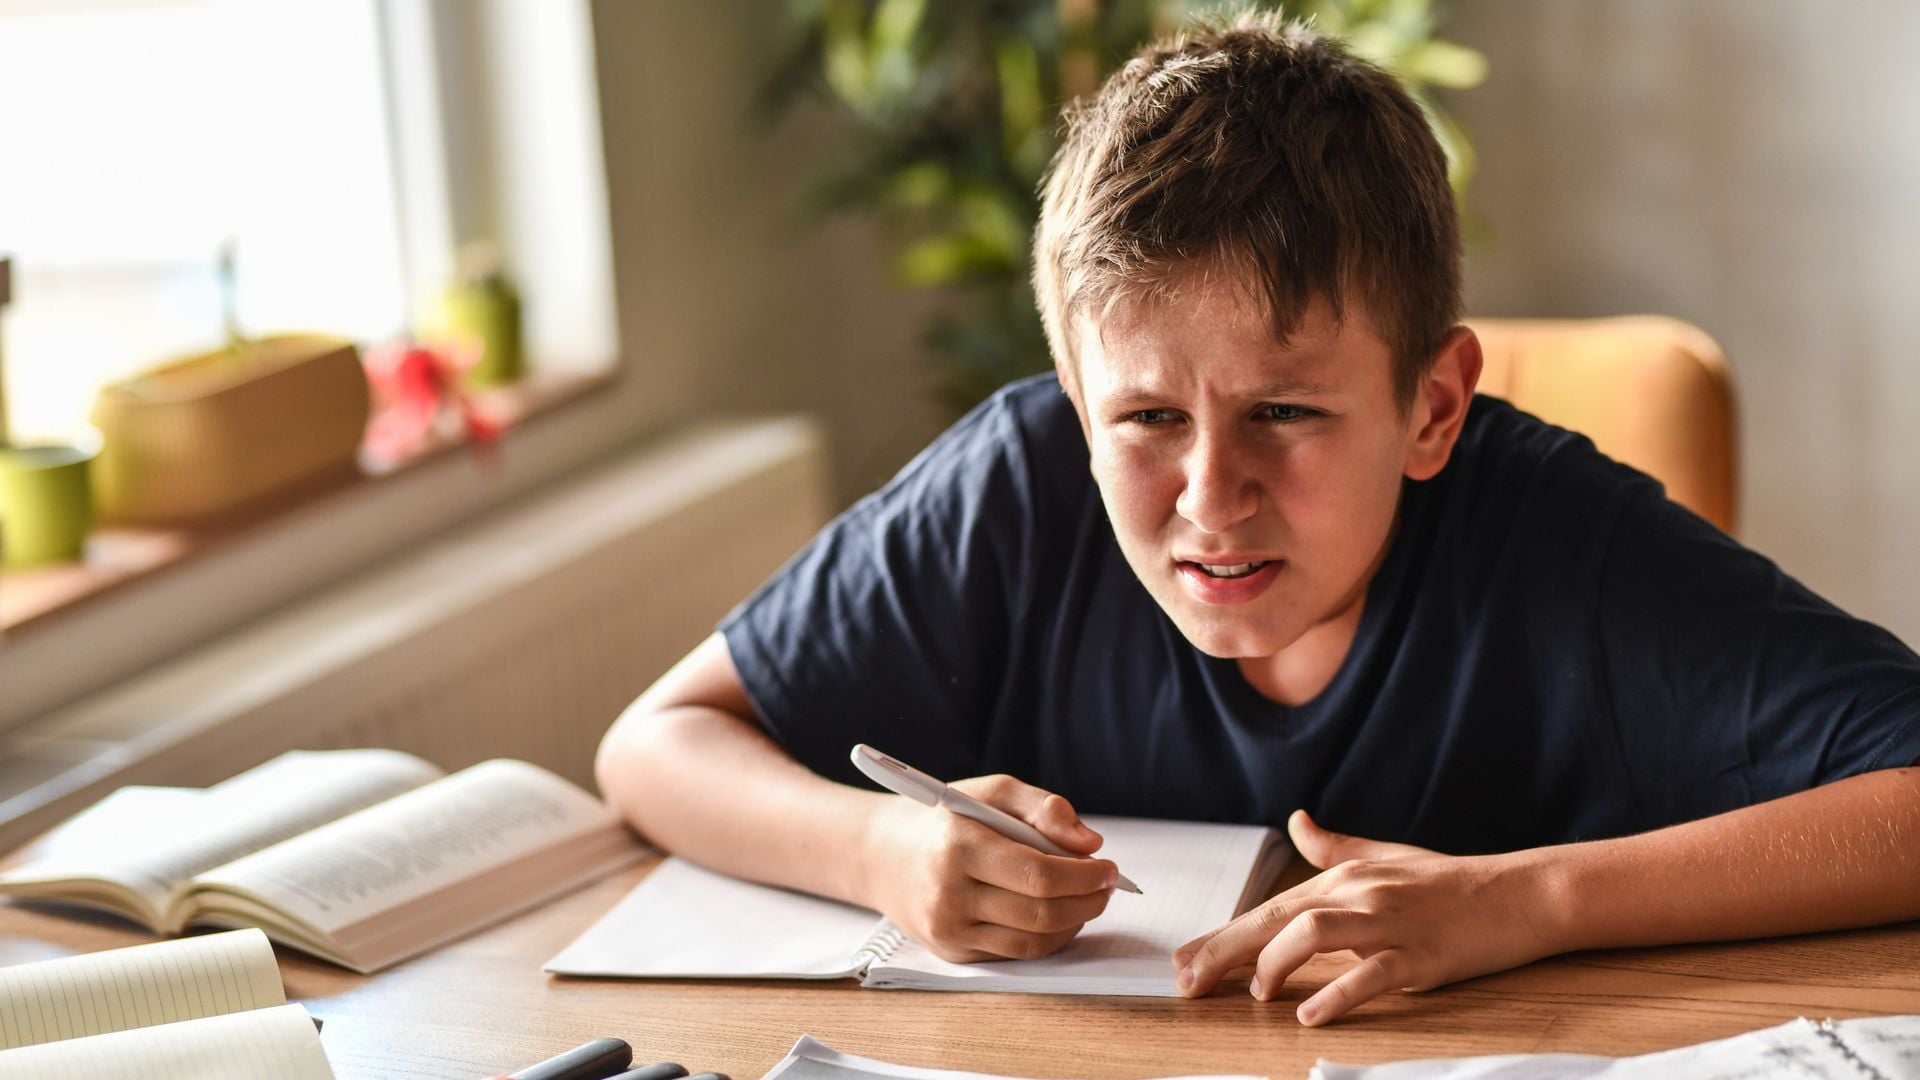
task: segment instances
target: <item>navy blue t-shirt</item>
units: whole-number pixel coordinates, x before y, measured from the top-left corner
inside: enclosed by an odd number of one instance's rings
[[[1587,440],[1487,397],[1475,398],[1451,461],[1434,480],[1404,483],[1399,526],[1368,592],[1352,648],[1331,683],[1307,704],[1287,708],[1256,693],[1233,660],[1208,657],[1186,641],[1125,564],[1089,473],[1088,451],[1070,403],[1050,376],[1016,382],[960,420],[885,487],[846,512],[721,625],[731,656],[767,730],[797,760],[829,778],[863,784],[847,760],[851,745],[866,741],[944,779],[1003,771],[1066,796],[1083,812],[1280,825],[1299,806],[1334,830],[1465,854],[1623,835],[1709,815],[1920,758],[1920,658],[1885,631],[1845,615],[1665,496],[1658,483],[1599,454]]]

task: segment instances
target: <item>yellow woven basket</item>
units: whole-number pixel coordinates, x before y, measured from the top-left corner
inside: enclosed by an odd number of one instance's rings
[[[238,357],[226,350],[188,356],[101,389],[91,416],[104,444],[92,472],[97,513],[102,521],[135,524],[181,524],[222,516],[301,481],[352,467],[370,411],[368,384],[353,343],[322,335],[286,335],[253,340]]]

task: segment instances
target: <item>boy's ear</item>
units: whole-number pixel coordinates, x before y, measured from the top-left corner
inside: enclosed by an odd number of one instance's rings
[[[1438,474],[1448,461],[1463,424],[1482,369],[1483,357],[1478,337],[1465,325],[1455,325],[1441,346],[1412,403],[1405,475],[1413,480],[1427,480]]]

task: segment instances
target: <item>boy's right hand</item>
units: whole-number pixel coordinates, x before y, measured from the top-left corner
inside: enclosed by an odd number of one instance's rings
[[[1049,855],[999,835],[977,821],[891,795],[877,805],[867,838],[867,900],[907,933],[942,959],[962,963],[1001,958],[1030,959],[1053,953],[1071,941],[1085,923],[1104,911],[1118,872],[1110,860],[1071,858]],[[1090,855],[1103,843],[1098,834],[1085,826],[1065,799],[1003,774],[957,781],[951,786],[1025,821],[1065,849]]]

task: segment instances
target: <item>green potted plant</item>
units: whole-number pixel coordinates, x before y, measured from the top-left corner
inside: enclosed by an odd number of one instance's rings
[[[897,243],[893,274],[906,288],[943,290],[953,300],[928,328],[928,339],[942,366],[944,396],[957,408],[967,407],[1013,377],[1042,370],[1050,363],[1028,280],[1029,249],[1038,211],[1037,185],[1056,147],[1055,122],[1061,103],[1094,90],[1115,66],[1207,6],[1184,0],[788,0],[795,41],[763,92],[763,115],[772,120],[799,99],[826,102],[849,128],[849,147],[840,164],[818,178],[808,194],[813,210],[865,213],[880,221]],[[1485,59],[1476,51],[1434,38],[1437,19],[1434,0],[1291,0],[1280,7],[1347,41],[1356,52],[1397,74],[1429,112],[1449,157],[1455,190],[1464,189],[1474,161],[1466,135],[1432,99],[1431,88],[1468,88],[1485,79]]]

